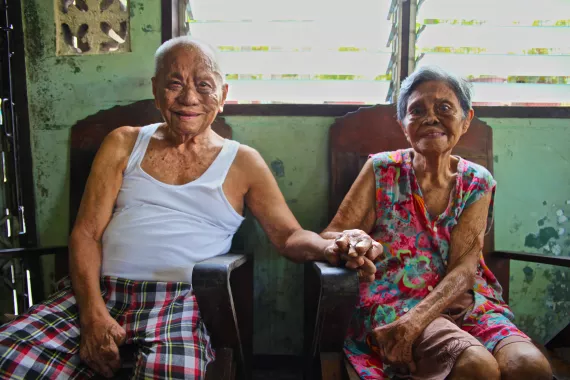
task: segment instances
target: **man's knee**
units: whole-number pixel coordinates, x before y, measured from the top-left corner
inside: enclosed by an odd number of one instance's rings
[[[506,380],[517,379],[540,380],[552,380],[552,370],[548,361],[540,351],[530,342],[519,342],[510,344],[505,346],[495,353],[495,357],[500,367],[502,379]]]
[[[463,351],[457,360],[448,378],[451,380],[478,380],[482,379],[493,380],[500,380],[500,371],[498,363],[490,352],[484,346],[471,346]]]

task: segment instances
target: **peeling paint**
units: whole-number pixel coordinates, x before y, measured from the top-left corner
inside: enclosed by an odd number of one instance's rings
[[[285,176],[285,169],[283,161],[279,159],[275,159],[277,160],[272,161],[270,165],[272,170],[274,174],[277,178],[280,178]]]
[[[558,238],[559,236],[556,230],[552,227],[541,228],[538,234],[530,234],[526,236],[524,245],[527,247],[539,249],[543,247],[553,238]]]
[[[73,73],[77,74],[81,72],[81,70],[77,63],[75,59],[71,57],[57,57],[55,61],[56,65],[58,65],[67,64],[73,71]]]
[[[38,0],[31,0],[23,4],[23,9],[24,21],[26,25],[24,29],[26,36],[25,53],[26,51],[26,60],[30,67],[34,68],[38,66],[38,63],[44,59],[46,43],[52,42],[45,40],[45,32],[44,23],[39,9],[38,8]],[[36,70],[28,70],[29,79],[33,81],[37,79],[37,74]],[[55,45],[55,35],[53,38],[53,42]],[[38,38],[37,36],[42,36],[42,38]]]
[[[527,283],[531,283],[534,279],[535,273],[534,275],[534,271],[531,267],[527,266],[523,268],[523,272],[525,276],[525,280]]]

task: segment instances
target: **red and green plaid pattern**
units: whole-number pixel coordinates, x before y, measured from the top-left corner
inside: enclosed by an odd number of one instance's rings
[[[106,276],[102,280],[102,295],[110,313],[127,332],[126,345],[134,345],[139,349],[133,375],[134,379],[201,379],[205,377],[206,366],[214,357],[207,331],[200,317],[195,297],[188,283],[133,281]],[[96,374],[79,360],[80,335],[77,306],[70,285],[66,287],[43,303],[33,306],[30,310],[13,321],[0,327],[0,379],[90,379]]]

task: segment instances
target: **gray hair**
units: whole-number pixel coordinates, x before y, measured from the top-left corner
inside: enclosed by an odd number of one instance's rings
[[[154,56],[155,66],[154,74],[156,77],[164,65],[164,58],[173,49],[178,47],[195,48],[201,51],[205,57],[209,60],[209,64],[212,71],[220,75],[223,84],[225,81],[225,76],[220,63],[218,52],[216,49],[207,43],[188,36],[179,36],[166,41],[157,49]]]
[[[415,71],[402,82],[397,102],[397,117],[399,121],[403,120],[407,111],[408,101],[411,95],[416,88],[423,83],[431,81],[436,81],[445,83],[454,92],[458,99],[465,118],[472,107],[472,85],[468,81],[453,74],[449,73],[438,67],[434,66],[423,66]]]

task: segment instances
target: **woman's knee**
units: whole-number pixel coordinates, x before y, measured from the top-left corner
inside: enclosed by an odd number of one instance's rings
[[[506,380],[517,379],[540,380],[552,380],[552,370],[548,361],[542,353],[530,342],[517,342],[505,346],[495,353],[495,357],[500,367],[502,379]]]
[[[495,380],[500,380],[500,371],[498,363],[490,352],[484,346],[471,346],[463,351],[456,361],[448,379],[453,380],[478,380],[482,379]]]

